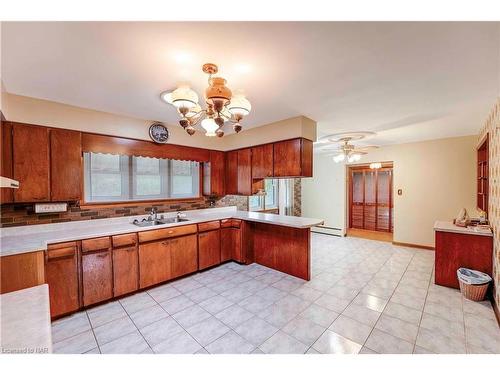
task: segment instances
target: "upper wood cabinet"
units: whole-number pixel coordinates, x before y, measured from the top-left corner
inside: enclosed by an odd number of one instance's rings
[[[226,179],[225,171],[226,167],[225,158],[225,153],[222,151],[218,151],[210,150],[210,162],[204,165],[210,167],[204,169],[204,173],[208,173],[210,175],[204,177],[206,182],[208,182],[208,186],[204,186],[204,195],[225,196],[225,177]]]
[[[51,197],[51,201],[76,201],[81,199],[82,179],[83,172],[82,167],[81,133],[76,131],[57,129],[50,129],[50,135],[51,187],[50,193]]]
[[[313,145],[312,141],[302,138],[295,139],[283,141],[274,143],[274,177],[312,177],[313,151]]]
[[[230,151],[226,153],[226,172],[225,170],[226,177],[225,182],[226,182],[225,186],[226,194],[231,194],[235,195],[238,194],[238,151]]]
[[[262,179],[272,177],[274,176],[273,169],[274,169],[273,162],[273,144],[267,144],[259,146],[253,147],[251,150],[252,154],[252,179]]]
[[[49,129],[45,127],[24,125],[19,125],[15,124],[13,127],[13,177],[20,182],[20,187],[14,191],[14,202],[41,202],[50,200],[49,161]]]
[[[245,149],[241,149],[237,151],[238,155],[238,163],[237,167],[238,173],[238,195],[252,195],[252,153],[250,147]]]
[[[1,150],[0,154],[1,160],[0,170],[0,175],[4,177],[13,178],[12,153],[12,125],[10,122],[2,121],[0,136],[1,138],[0,144]],[[13,202],[13,188],[0,188],[0,203],[9,203]]]
[[[80,308],[79,285],[78,241],[48,245],[46,259],[46,281],[49,286],[50,307],[51,317],[55,317],[67,314],[76,311]]]

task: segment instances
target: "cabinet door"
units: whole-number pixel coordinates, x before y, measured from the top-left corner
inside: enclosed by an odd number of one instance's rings
[[[221,258],[220,235],[220,230],[214,230],[198,234],[199,248],[199,270],[204,269],[221,263]]]
[[[238,150],[238,165],[237,169],[238,173],[238,195],[252,195],[252,178],[251,155],[251,148],[244,149]]]
[[[80,305],[79,301],[78,252],[77,242],[72,242],[48,246],[46,266],[46,281],[49,286],[49,292],[51,317],[56,317],[70,313],[79,309]]]
[[[259,179],[268,178],[273,176],[273,144],[267,144],[252,148],[252,179]]]
[[[82,158],[81,147],[81,133],[76,131],[57,129],[51,129],[50,133],[51,187],[51,201],[76,201],[81,199]]]
[[[231,240],[231,250],[232,248],[231,257],[232,259],[238,262],[244,262],[242,251],[242,244],[241,240],[242,236],[241,233],[241,229],[237,228],[231,228],[232,233]]]
[[[82,276],[83,298],[83,305],[87,306],[106,300],[113,298],[113,284],[112,263],[111,250],[106,250],[93,253],[82,254]]]
[[[184,236],[168,240],[171,254],[171,268],[172,278],[178,277],[184,275],[198,271],[198,257],[197,234]]]
[[[139,284],[140,288],[144,288],[153,285],[169,280],[171,277],[171,264],[170,247],[167,240],[156,241],[139,245],[139,270],[140,280]]]
[[[238,151],[228,151],[226,157],[226,168],[225,172],[226,178],[226,194],[238,194]]]
[[[113,249],[113,273],[114,297],[130,293],[138,289],[139,285],[138,250],[136,246],[130,246],[128,247],[117,248]]]
[[[286,177],[301,176],[301,139],[293,139],[291,140],[276,142],[274,145],[274,176],[279,177]]]
[[[8,122],[2,121],[2,126],[0,135],[1,137],[0,145],[1,149],[0,156],[1,154],[1,171],[0,175],[4,177],[13,178],[12,165],[12,124]],[[0,188],[0,203],[13,203],[13,188]]]
[[[210,151],[210,188],[212,195],[221,196],[225,196],[225,153],[221,151]]]
[[[20,187],[14,191],[14,202],[31,202],[50,201],[49,184],[49,136],[48,129],[44,127],[23,125],[16,124],[13,128],[13,171],[14,179],[19,181]]]
[[[227,228],[221,228],[220,232],[221,238],[221,262],[224,262],[232,259],[232,254],[233,248],[232,250],[233,242],[233,228],[229,227]]]

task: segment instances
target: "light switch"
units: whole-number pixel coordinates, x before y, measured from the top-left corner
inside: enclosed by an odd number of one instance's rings
[[[67,203],[37,203],[39,204],[35,204],[35,213],[47,213],[62,212],[66,212],[67,210]]]

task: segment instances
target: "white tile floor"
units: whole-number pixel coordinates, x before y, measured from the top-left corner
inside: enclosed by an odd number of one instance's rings
[[[54,352],[60,353],[364,353],[500,353],[500,331],[489,302],[475,303],[463,299],[458,291],[433,285],[434,252],[398,247],[387,243],[354,238],[342,238],[312,234],[312,280],[307,282],[256,264],[247,266],[231,263],[116,301],[53,322]]]

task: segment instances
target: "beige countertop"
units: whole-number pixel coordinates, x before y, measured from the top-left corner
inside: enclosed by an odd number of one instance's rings
[[[25,354],[43,354],[52,352],[51,321],[50,317],[49,296],[48,285],[44,284],[38,286],[0,295],[0,318],[1,322],[0,345],[2,354],[14,354],[18,353]]]
[[[0,229],[0,256],[4,256],[36,251],[45,250],[48,244],[69,241],[79,240],[103,236],[138,232],[216,220],[235,218],[254,222],[298,228],[308,228],[322,224],[324,220],[255,212],[237,211],[236,206],[229,207],[183,211],[189,221],[185,222],[160,225],[152,227],[139,227],[132,224],[133,219],[140,220],[148,215],[71,222],[4,228]],[[165,213],[165,217],[173,217],[176,213]]]
[[[434,225],[434,231],[449,232],[463,234],[477,235],[484,236],[493,236],[491,229],[488,231],[483,230],[479,230],[472,226],[468,227],[464,227],[456,226],[453,222],[443,221],[436,221]]]

